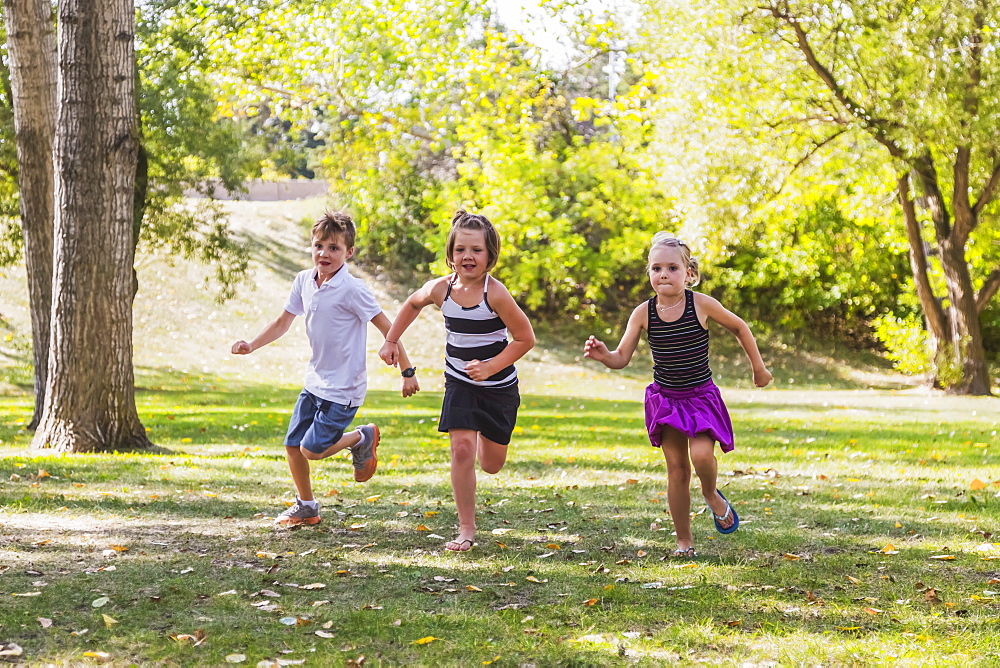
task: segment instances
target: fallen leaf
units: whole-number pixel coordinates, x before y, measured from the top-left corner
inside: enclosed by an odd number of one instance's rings
[[[883,610],[877,609],[870,607],[865,607],[864,606],[863,611],[871,615],[876,615],[880,614],[884,612]]]
[[[106,614],[102,614],[102,618],[107,628],[111,628],[113,626],[118,623],[118,621]]]
[[[48,618],[38,617],[37,620],[42,628],[48,628],[52,626],[52,620]]]
[[[844,577],[854,584],[858,585],[863,584],[861,580],[855,577],[848,575]]]
[[[482,589],[472,585],[468,585],[467,584],[466,589],[473,592],[480,592],[484,591]]]
[[[546,544],[546,549],[555,550],[560,550],[561,548],[562,547],[558,544],[554,543],[548,543],[550,544]]]
[[[783,557],[787,560],[791,560],[792,561],[799,560],[801,557],[798,555],[793,554],[789,553],[784,553]]]
[[[313,583],[302,586],[301,589],[312,590],[322,589],[326,587],[326,585],[322,583]]]
[[[887,554],[898,554],[898,552],[893,544],[889,543],[879,551],[882,553]]]
[[[429,531],[428,527],[422,524],[421,524],[417,526],[415,530],[418,531]]]
[[[109,597],[101,597],[91,602],[92,607],[97,608],[102,607],[111,601]]]
[[[534,576],[527,576],[525,580],[536,583],[544,583],[548,581],[547,579],[543,580],[539,580]]]
[[[201,644],[206,640],[206,635],[204,631],[199,629],[192,634],[172,634],[168,636],[178,642],[190,641],[196,646]]]
[[[15,643],[11,642],[6,644],[0,643],[0,657],[13,656],[21,656],[23,652],[23,649]]]
[[[593,606],[599,602],[599,598],[591,598],[593,599],[584,600],[583,605],[592,607]]]
[[[322,630],[317,630],[313,633],[317,636],[323,638],[334,638],[335,634]]]
[[[647,555],[647,552],[643,550],[639,550],[637,553],[638,558],[639,557],[643,557]]]
[[[33,597],[41,595],[41,591],[34,591],[36,592],[16,593],[12,593],[12,596],[23,597]]]
[[[383,495],[373,495],[366,498],[366,502],[373,502],[379,499]]]
[[[987,485],[982,481],[977,478],[971,482],[970,489],[974,491],[984,489]]]
[[[226,662],[235,664],[244,662],[246,659],[246,655],[242,654],[235,653],[226,656],[225,659]]]
[[[413,644],[423,645],[428,644],[436,640],[441,640],[433,636],[426,636],[426,637],[413,641],[412,645]]]
[[[83,653],[83,656],[96,659],[101,662],[107,661],[111,659],[111,655],[109,653],[101,651],[88,651]]]
[[[935,560],[955,560],[955,555],[935,555],[928,558]]]

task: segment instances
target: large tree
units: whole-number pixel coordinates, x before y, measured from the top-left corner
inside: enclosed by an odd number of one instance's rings
[[[132,318],[134,239],[134,184],[139,142],[136,111],[134,42],[135,10],[132,0],[61,0],[58,13],[59,36],[58,98],[54,159],[55,193],[54,255],[51,338],[48,363],[48,384],[41,418],[32,445],[76,452],[149,446],[148,440],[135,408],[132,357]]]
[[[46,384],[52,285],[54,181],[53,176],[53,149],[56,109],[56,42],[53,9],[50,0],[4,0],[4,18],[7,30],[7,45],[10,62],[11,97],[14,115],[17,152],[17,176],[32,328],[33,333],[34,385],[37,391],[35,411],[28,428],[35,429],[40,418]]]
[[[931,340],[937,380],[959,394],[990,395],[991,383],[985,354],[981,316],[1000,287],[1000,259],[988,241],[996,234],[998,212],[995,202],[1000,186],[1000,83],[1000,3],[990,0],[943,2],[936,0],[826,0],[822,1],[772,0],[754,5],[749,11],[764,15],[772,48],[792,50],[824,94],[807,101],[812,118],[849,131],[865,133],[897,170],[895,186],[901,217],[909,242],[913,280]]]
[[[206,199],[194,207],[183,198],[189,189],[211,194],[219,184],[234,192],[248,179],[259,175],[262,153],[257,142],[246,136],[239,124],[218,119],[216,101],[206,69],[206,49],[194,28],[208,21],[238,26],[237,12],[199,12],[197,3],[172,0],[147,0],[138,14],[136,66],[140,101],[137,115],[140,141],[135,180],[133,239],[138,251],[148,248],[157,253],[197,259],[214,266],[220,300],[231,296],[248,269],[247,245],[231,232],[221,210]],[[0,101],[0,145],[18,145],[17,156],[0,153],[0,237],[0,268],[25,259],[31,303],[35,409],[29,428],[36,428],[44,405],[48,365],[53,247],[52,243],[54,183],[52,156],[56,110],[56,20],[52,4],[44,0],[6,0],[4,41],[9,54],[0,65],[0,78],[6,83]],[[4,211],[20,205],[19,225]],[[17,118],[16,125],[5,118],[8,112]]]

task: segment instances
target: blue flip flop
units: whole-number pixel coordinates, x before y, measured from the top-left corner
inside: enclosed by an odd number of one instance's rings
[[[731,511],[733,518],[733,524],[727,528],[723,528],[720,524],[719,520],[725,518],[725,515],[721,518],[708,508],[712,514],[716,530],[722,534],[729,534],[735,532],[739,525],[739,518],[735,510],[722,493],[721,491],[717,490],[718,495],[727,503],[727,514]]]

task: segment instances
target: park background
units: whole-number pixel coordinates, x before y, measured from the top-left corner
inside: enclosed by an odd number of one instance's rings
[[[141,3],[136,41],[146,189],[138,206],[131,351],[108,339],[105,352],[134,364],[136,414],[153,449],[67,454],[31,448],[35,357],[23,250],[10,86],[3,97],[4,274],[0,280],[3,421],[0,426],[2,536],[0,650],[28,663],[316,664],[592,665],[626,663],[997,663],[999,548],[991,540],[998,516],[997,403],[990,395],[998,355],[997,95],[994,3],[965,6],[772,3],[768,12],[732,3],[543,4],[531,11],[553,16],[525,26],[479,3],[258,3]],[[408,339],[424,389],[413,401],[398,398],[398,375],[377,361],[378,334],[369,337],[371,392],[362,417],[388,424],[386,460],[369,485],[353,484],[347,460],[319,467],[325,522],[315,529],[275,533],[268,522],[292,498],[279,444],[308,353],[302,327],[247,359],[226,354],[233,340],[250,337],[281,310],[293,273],[308,264],[307,227],[325,207],[347,209],[359,220],[359,255],[353,264],[392,316],[409,290],[444,268],[439,256],[450,214],[462,205],[495,219],[506,244],[498,274],[532,316],[541,341],[521,365],[525,396],[514,455],[501,475],[482,482],[482,537],[474,552],[460,560],[439,550],[452,528],[446,442],[436,432],[443,333],[436,314],[423,314]],[[725,331],[713,331],[713,367],[734,415],[740,444],[719,466],[727,493],[747,522],[735,536],[716,539],[702,511],[696,518],[699,560],[673,563],[662,457],[643,442],[640,396],[650,374],[643,347],[627,371],[612,373],[580,359],[589,332],[616,342],[629,310],[649,293],[643,265],[650,235],[662,228],[688,239],[704,265],[704,290],[750,321],[776,379],[773,388],[754,391],[742,353]],[[260,178],[325,178],[330,197],[258,203],[191,196],[241,188]]]

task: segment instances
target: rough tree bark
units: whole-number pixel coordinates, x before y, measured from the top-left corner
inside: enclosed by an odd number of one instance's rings
[[[18,164],[18,181],[32,329],[34,372],[35,406],[29,429],[37,428],[46,392],[52,291],[54,190],[53,179],[53,148],[56,112],[56,76],[57,50],[53,6],[49,0],[4,0],[3,7],[9,53]]]
[[[55,242],[51,340],[48,371],[48,385],[41,419],[32,446],[75,452],[123,449],[150,446],[135,407],[132,360],[133,232],[134,183],[138,146],[134,66],[134,5],[132,0],[61,0],[59,7],[59,100],[55,142]]]

